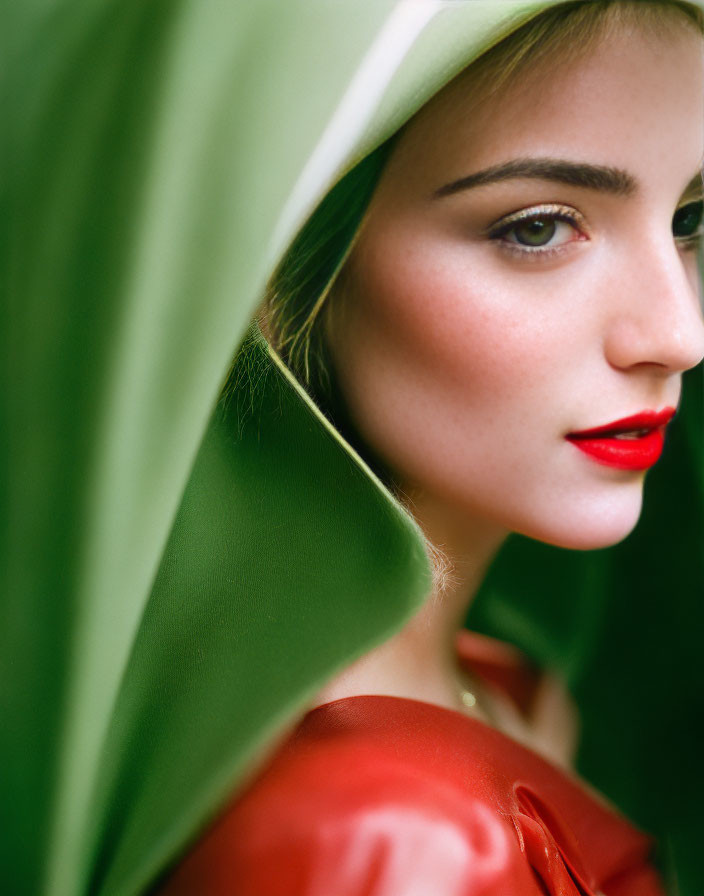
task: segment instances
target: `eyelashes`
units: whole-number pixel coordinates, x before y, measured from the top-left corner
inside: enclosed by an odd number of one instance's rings
[[[485,236],[496,243],[501,250],[527,260],[550,258],[563,253],[574,243],[590,240],[585,218],[574,208],[559,204],[542,204],[514,212],[501,218],[485,231]],[[700,199],[679,207],[673,216],[671,228],[673,237],[682,251],[699,249],[704,233],[704,201]]]
[[[558,204],[545,204],[521,210],[503,217],[486,231],[487,238],[497,242],[503,250],[520,256],[545,257],[561,253],[567,245],[574,242],[588,239],[586,223],[582,215],[571,207]]]

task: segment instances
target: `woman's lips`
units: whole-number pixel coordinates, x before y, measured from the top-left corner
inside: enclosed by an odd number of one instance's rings
[[[645,470],[654,465],[661,455],[664,443],[664,429],[675,413],[675,408],[668,407],[660,411],[645,411],[593,429],[570,433],[565,437],[575,446],[601,464],[625,470]]]

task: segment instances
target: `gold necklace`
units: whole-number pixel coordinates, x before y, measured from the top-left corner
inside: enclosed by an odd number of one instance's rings
[[[465,669],[461,667],[457,669],[456,680],[459,700],[463,708],[467,710],[467,715],[481,720],[492,726],[497,727],[497,719],[491,707],[491,701],[477,678],[469,674]]]

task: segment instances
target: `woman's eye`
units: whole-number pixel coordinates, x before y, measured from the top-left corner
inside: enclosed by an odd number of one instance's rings
[[[548,206],[524,210],[505,217],[492,226],[488,232],[488,237],[498,242],[505,249],[519,254],[536,256],[555,253],[568,244],[584,238],[581,216],[574,210],[560,206]]]
[[[511,242],[515,242],[523,246],[532,247],[539,247],[563,243],[569,241],[571,228],[569,224],[552,218],[543,217],[531,219],[513,226],[510,230],[505,233],[504,237],[508,236]]]
[[[675,213],[672,220],[672,231],[674,238],[686,244],[697,243],[702,234],[702,220],[704,216],[704,201],[699,200],[687,204],[678,209]]]

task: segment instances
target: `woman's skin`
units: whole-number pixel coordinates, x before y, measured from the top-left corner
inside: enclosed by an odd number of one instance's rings
[[[318,703],[356,694],[386,693],[460,708],[453,640],[488,566],[507,534],[513,531],[569,549],[594,549],[614,544],[628,535],[639,518],[645,472],[618,469],[598,463],[565,438],[567,433],[596,427],[647,410],[678,406],[682,374],[704,356],[704,334],[694,241],[672,236],[676,209],[701,198],[701,168],[704,145],[704,69],[701,37],[676,20],[658,34],[619,26],[578,58],[545,61],[526,70],[496,96],[475,95],[470,74],[461,75],[430,102],[405,129],[385,171],[326,318],[326,334],[340,387],[362,437],[395,473],[421,527],[452,561],[451,579],[398,634],[351,666],[318,695]],[[547,159],[619,170],[605,185],[575,185],[547,177],[513,177],[437,194],[447,184],[510,161]],[[555,742],[558,755],[569,750],[571,726],[564,703],[551,688],[538,712],[549,721],[535,738]],[[555,222],[555,208],[540,209],[543,247],[526,246],[526,227],[497,233],[494,224],[514,212],[540,206],[555,206],[572,220]]]

